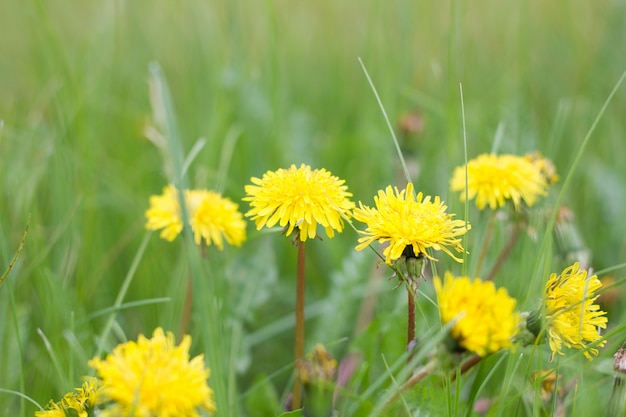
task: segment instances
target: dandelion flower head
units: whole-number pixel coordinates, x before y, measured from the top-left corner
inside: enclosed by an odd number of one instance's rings
[[[35,412],[35,417],[64,417],[67,415],[75,415],[79,417],[88,417],[97,400],[97,379],[92,377],[88,377],[80,388],[76,388],[74,392],[67,393],[60,402],[56,402],[50,401],[45,410]]]
[[[245,191],[247,195],[243,200],[249,202],[251,208],[245,215],[255,221],[258,230],[264,227],[272,227],[277,224],[282,227],[287,227],[285,234],[289,236],[295,228],[299,228],[299,238],[301,242],[316,237],[318,223],[324,228],[329,238],[333,238],[335,230],[339,232],[343,231],[343,223],[342,216],[350,217],[354,204],[348,199],[353,195],[348,192],[344,181],[334,176],[328,171],[324,169],[311,170],[310,166],[303,164],[298,168],[292,164],[289,169],[279,169],[275,171],[267,171],[261,179],[255,177],[251,178],[252,185],[245,185]]]
[[[189,222],[193,232],[196,244],[204,243],[208,246],[215,244],[220,251],[224,246],[223,241],[235,246],[240,246],[246,240],[246,225],[242,215],[238,210],[238,205],[216,192],[205,190],[185,190],[183,194],[188,212]],[[176,187],[171,185],[164,188],[163,195],[150,196],[150,207],[146,212],[147,223],[146,228],[150,230],[161,230],[160,237],[172,242],[183,229],[182,213]]]
[[[456,319],[451,331],[451,335],[461,347],[482,356],[510,347],[512,343],[512,338],[516,335],[520,318],[519,314],[515,312],[516,300],[508,295],[506,289],[502,288],[497,289],[492,281],[484,281],[478,278],[473,280],[464,276],[455,278],[449,273],[445,273],[443,283],[439,277],[435,277],[434,284],[436,290],[441,320],[444,325]]]
[[[192,190],[187,193],[188,205],[190,209],[190,224],[193,230],[195,243],[200,244],[203,239],[207,246],[215,244],[219,250],[223,249],[223,240],[225,239],[228,244],[239,247],[246,240],[246,224],[237,204],[215,192],[203,190]]]
[[[561,274],[552,273],[545,287],[546,292],[544,301],[545,317],[550,348],[552,352],[552,358],[556,353],[563,355],[563,344],[569,348],[585,349],[584,354],[588,359],[592,359],[591,354],[598,355],[598,349],[592,348],[587,348],[587,344],[596,342],[601,339],[597,328],[606,328],[607,324],[606,314],[595,301],[599,296],[594,294],[602,285],[596,275],[587,278],[587,271],[579,269],[579,263],[575,263],[564,269]],[[606,341],[600,341],[597,346],[603,346]]]
[[[379,190],[378,195],[374,197],[376,208],[371,208],[359,202],[359,207],[355,209],[353,215],[355,219],[368,225],[355,250],[361,250],[375,241],[382,243],[389,242],[383,253],[387,264],[391,263],[399,258],[407,246],[411,246],[415,255],[423,254],[430,259],[435,259],[427,253],[427,249],[441,250],[458,262],[462,262],[460,258],[455,257],[450,249],[460,252],[464,251],[459,237],[466,233],[468,228],[463,220],[453,220],[454,215],[446,213],[446,207],[437,195],[432,202],[430,195],[424,198],[422,193],[414,195],[413,184],[409,183],[405,189],[400,191],[395,187],[388,186],[385,190]]]
[[[102,386],[101,392],[102,400],[112,402],[103,415],[109,417],[131,414],[136,417],[200,417],[199,408],[211,413],[216,412],[212,389],[206,384],[210,371],[205,368],[202,354],[189,360],[190,336],[186,335],[177,347],[174,342],[174,335],[169,332],[165,334],[162,328],[157,328],[149,340],[141,334],[136,342],[132,341],[119,345],[105,359],[93,358],[88,365],[96,370]]]
[[[162,229],[159,237],[172,242],[183,229],[183,222],[176,187],[171,185],[164,188],[162,195],[154,195],[150,197],[150,207],[145,214],[147,219],[146,228],[149,230],[157,230]]]
[[[546,194],[548,185],[540,167],[523,157],[507,154],[503,155],[483,154],[467,163],[467,172],[468,176],[466,196],[466,166],[457,167],[454,172],[450,183],[452,191],[461,191],[461,200],[476,199],[476,206],[481,210],[488,206],[493,210],[503,206],[507,200],[512,200],[514,207],[518,209],[522,200],[529,207],[535,204],[539,196]]]

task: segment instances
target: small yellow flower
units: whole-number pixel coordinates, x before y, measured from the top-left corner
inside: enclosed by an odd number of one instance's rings
[[[189,360],[190,335],[185,336],[179,346],[174,345],[174,335],[169,332],[165,334],[162,328],[157,328],[150,340],[140,335],[137,342],[132,341],[119,345],[105,359],[93,358],[88,365],[97,371],[102,387],[99,403],[112,402],[102,416],[131,415],[135,417],[199,417],[199,408],[211,413],[216,411],[212,389],[206,384],[210,371],[205,369],[203,355],[199,355]]]
[[[436,290],[441,320],[444,325],[456,319],[451,331],[451,335],[461,347],[482,356],[510,347],[512,343],[512,338],[516,335],[520,316],[515,312],[516,300],[508,295],[505,288],[496,289],[492,281],[483,281],[477,278],[472,281],[469,277],[464,276],[455,278],[449,273],[445,273],[443,284],[438,276],[434,280],[434,285]]]
[[[79,417],[88,417],[91,409],[95,406],[97,399],[97,379],[92,377],[87,377],[81,388],[76,388],[75,392],[71,392],[65,395],[61,401],[57,402],[50,401],[45,410],[35,412],[35,417],[64,417],[67,415],[75,415]]]
[[[508,155],[483,154],[468,162],[467,167],[468,179],[467,184],[468,192],[466,196],[466,166],[456,167],[450,182],[452,191],[460,191],[462,200],[476,198],[476,205],[481,211],[488,205],[493,210],[503,206],[508,199],[512,200],[516,209],[518,209],[522,199],[527,206],[531,207],[540,195],[545,195],[548,185],[540,168],[523,156]]]
[[[585,349],[584,354],[588,359],[592,359],[591,354],[598,355],[598,349],[593,348],[587,349],[587,345],[601,339],[597,328],[606,328],[607,322],[606,312],[602,311],[594,302],[598,297],[595,293],[602,285],[596,275],[587,278],[587,271],[579,269],[579,263],[575,263],[564,269],[561,274],[552,273],[545,287],[546,293],[544,303],[545,315],[549,344],[552,351],[552,358],[556,353],[563,355],[562,348],[563,343],[569,348]],[[600,341],[597,346],[603,346],[606,341]]]
[[[355,209],[353,215],[355,219],[367,225],[367,229],[361,233],[366,236],[359,238],[357,250],[361,250],[375,241],[382,243],[389,242],[389,246],[382,252],[388,265],[400,257],[407,246],[412,247],[413,253],[416,257],[423,254],[430,259],[435,259],[427,253],[427,249],[441,250],[458,262],[463,261],[455,256],[448,247],[462,253],[464,249],[459,238],[469,230],[463,220],[453,220],[454,215],[445,213],[447,208],[437,195],[432,202],[430,196],[424,197],[421,192],[415,197],[413,190],[413,184],[409,183],[405,190],[400,191],[396,188],[388,186],[385,191],[379,190],[378,195],[374,197],[376,208],[366,207],[359,201],[359,208]]]
[[[317,224],[323,226],[329,238],[333,238],[335,230],[339,232],[343,231],[343,223],[342,216],[350,217],[354,204],[348,198],[353,195],[348,192],[344,182],[324,169],[311,170],[310,166],[303,164],[298,169],[294,164],[288,169],[279,169],[275,171],[267,171],[261,179],[255,177],[251,178],[252,185],[245,185],[245,191],[247,195],[243,200],[250,203],[251,208],[245,215],[255,221],[257,230],[266,227],[272,227],[277,224],[282,227],[288,227],[285,234],[289,236],[295,228],[299,228],[299,237],[300,241],[317,237]]]
[[[66,417],[65,410],[61,407],[62,402],[56,403],[51,400],[46,406],[45,410],[41,411],[35,411],[35,417]]]
[[[246,225],[242,215],[238,210],[238,205],[216,192],[204,190],[184,190],[185,203],[188,211],[189,221],[197,245],[203,242],[208,246],[215,244],[219,250],[223,249],[223,242],[224,238],[231,245],[240,246],[246,239]],[[146,212],[147,223],[146,228],[150,230],[162,229],[160,236],[169,241],[173,241],[183,228],[182,214],[179,202],[177,189],[171,185],[164,188],[162,195],[150,197],[150,207]]]

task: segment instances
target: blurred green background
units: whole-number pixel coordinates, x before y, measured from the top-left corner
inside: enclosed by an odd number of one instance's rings
[[[213,188],[225,172],[223,194],[240,203],[250,176],[304,162],[345,179],[355,199],[371,206],[375,192],[389,184],[402,185],[399,160],[379,106],[357,58],[362,58],[402,144],[406,156],[420,171],[412,177],[418,191],[442,196],[452,212],[463,213],[464,206],[447,186],[453,168],[464,163],[460,89],[462,83],[469,159],[489,150],[522,154],[538,150],[554,161],[563,179],[594,119],[626,66],[626,1],[453,1],[431,2],[403,0],[318,1],[136,1],[0,0],[0,270],[10,263],[29,218],[30,227],[24,252],[8,280],[0,288],[0,388],[20,391],[43,404],[78,386],[104,324],[104,317],[87,317],[112,305],[144,234],[144,214],[150,194],[158,194],[168,181],[160,151],[143,135],[152,115],[148,91],[148,64],[159,62],[170,87],[184,149],[188,152],[201,137],[206,141],[187,174],[193,187]],[[275,379],[280,392],[289,376],[296,250],[284,238],[259,234],[251,224],[245,247],[213,253],[212,279],[226,280],[221,293],[243,324],[243,349],[237,359],[239,389],[245,394],[256,377],[283,369]],[[622,86],[604,114],[564,195],[597,270],[626,260],[626,124],[626,88]],[[341,236],[310,244],[307,297],[313,312],[309,341],[331,342],[352,334],[359,305],[375,263],[372,252],[353,253],[357,234],[348,227]],[[182,239],[169,244],[153,234],[125,300],[130,301],[170,296],[170,302],[123,310],[116,319],[129,339],[160,326],[177,331],[188,273]],[[0,414],[32,416],[33,405],[0,391]],[[527,238],[510,266],[536,259],[536,243]],[[63,372],[54,367],[37,328],[48,337]],[[394,306],[402,299],[387,286],[380,304]],[[401,120],[410,114],[419,126],[403,134]],[[517,281],[510,290],[515,296],[527,296],[524,284]],[[205,324],[194,320],[190,330],[195,340]],[[328,329],[339,303],[342,317]],[[558,183],[546,205],[553,203],[560,187]],[[471,206],[470,221],[482,218]],[[440,261],[439,270],[452,266],[448,260]],[[196,305],[206,294],[197,294]]]

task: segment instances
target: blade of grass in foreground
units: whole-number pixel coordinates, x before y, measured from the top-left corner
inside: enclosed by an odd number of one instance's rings
[[[98,346],[97,352],[95,356],[99,356],[103,353],[106,342],[113,325],[117,313],[120,309],[129,287],[135,275],[136,271],[145,251],[151,235],[151,232],[148,231],[145,235],[133,260],[130,268],[119,291],[112,309],[113,309],[97,342]]]
[[[620,77],[606,99],[583,140],[574,159],[561,188],[561,190],[554,205],[555,208],[560,207],[563,198],[573,178],[573,174],[581,160],[585,150],[589,142],[591,137],[610,103],[622,84],[626,78],[626,69]],[[541,244],[539,252],[542,255],[545,251],[548,240],[551,235],[557,215],[558,210],[554,209],[548,222]],[[538,255],[537,261],[534,267],[532,278],[533,282],[533,286],[536,286],[536,280],[540,278],[538,274],[543,257]]]
[[[10,307],[12,312],[13,322],[18,348],[19,362],[21,370],[20,375],[20,391],[25,392],[25,382],[24,377],[25,373],[23,369],[23,353],[22,338],[20,334],[19,318],[15,298],[11,284],[9,281],[9,293]],[[6,270],[0,278],[0,287],[3,284],[13,269],[23,250],[28,231],[30,219],[29,217],[26,225],[23,236],[16,252],[9,264]],[[24,417],[25,403],[25,397],[20,395],[21,407],[21,416]],[[0,232],[2,232],[2,228],[0,226]],[[3,254],[6,259],[6,255],[4,252]],[[0,233],[1,236],[4,233]],[[3,246],[3,252],[5,249]]]
[[[224,321],[220,313],[229,310],[224,304],[228,301],[226,296],[222,296],[219,285],[210,267],[203,261],[201,252],[195,243],[190,228],[186,227],[183,231],[190,268],[195,298],[202,298],[202,303],[196,303],[193,307],[198,314],[199,324],[196,329],[202,339],[208,366],[211,370],[209,385],[213,387],[217,412],[222,416],[238,416],[238,404],[235,386],[235,376],[225,368],[230,362],[227,357],[236,352],[230,352],[229,340],[237,339],[236,335],[225,335],[223,329]],[[172,98],[164,75],[158,63],[152,62],[149,67],[149,76],[150,96],[156,121],[167,142],[168,156],[174,170],[172,181],[179,191],[179,200],[184,224],[188,224],[188,211],[182,191],[189,188],[185,170],[183,144],[177,125]]]

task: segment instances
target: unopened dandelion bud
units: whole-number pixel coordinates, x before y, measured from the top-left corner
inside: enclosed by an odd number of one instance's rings
[[[536,309],[527,314],[525,327],[530,333],[534,338],[531,343],[540,343],[544,340],[542,331],[544,322],[542,313],[541,309]]]

